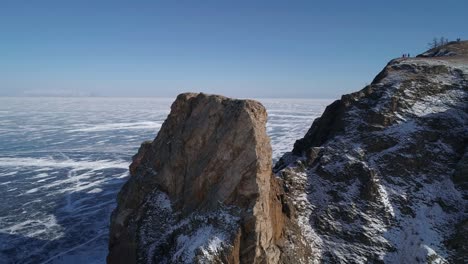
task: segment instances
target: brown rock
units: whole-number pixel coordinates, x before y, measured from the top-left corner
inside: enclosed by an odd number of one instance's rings
[[[216,263],[277,263],[280,258],[280,251],[277,245],[282,236],[284,219],[281,203],[280,188],[271,171],[271,146],[265,127],[267,119],[266,111],[260,103],[250,100],[235,100],[220,96],[186,93],[178,96],[171,108],[171,112],[154,141],[143,144],[130,167],[131,177],[119,193],[117,209],[112,213],[108,263],[132,263],[150,260],[154,262],[165,260],[169,262],[202,262],[207,259]],[[202,230],[219,230],[226,234],[220,250],[216,252],[208,251],[205,246],[209,241],[201,241],[200,246],[190,252],[180,246],[181,238],[186,238]],[[220,219],[220,210],[224,210],[238,224],[224,225]],[[169,209],[153,201],[160,201],[167,195],[171,205]],[[172,224],[171,231],[161,226]],[[193,254],[192,258],[186,255],[186,251]],[[160,196],[154,200],[154,193]],[[205,239],[209,240],[213,237],[208,235]]]

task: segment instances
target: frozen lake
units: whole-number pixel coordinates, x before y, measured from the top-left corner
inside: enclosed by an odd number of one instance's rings
[[[116,203],[116,195],[128,176],[127,169],[142,140],[152,140],[169,112],[170,105],[174,99],[152,98],[0,98],[0,219],[0,263],[105,263],[109,216]],[[295,140],[303,136],[312,123],[332,100],[296,99],[258,99],[266,106],[269,116],[267,130],[272,142],[274,160],[291,149]]]

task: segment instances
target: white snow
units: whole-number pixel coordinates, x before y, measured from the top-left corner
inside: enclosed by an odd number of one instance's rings
[[[456,98],[461,98],[465,97],[468,101],[468,92],[460,90],[450,90],[442,94],[439,94],[431,96],[428,96],[421,98],[413,105],[410,111],[418,116],[425,116],[431,114],[444,112],[450,109],[455,109],[465,107],[462,105],[457,105],[457,102]]]
[[[69,159],[63,160],[59,160],[48,158],[30,158],[0,157],[0,167],[37,167],[60,168],[73,168],[77,170],[101,170],[110,168],[114,168],[127,169],[129,164],[125,161],[113,160],[75,160]]]
[[[1,228],[0,229],[0,233],[15,234],[20,234],[32,238],[38,238],[51,241],[57,239],[61,238],[64,234],[63,227],[59,225],[55,216],[53,215],[45,215],[41,217],[42,218],[26,220],[16,224]],[[47,234],[46,236],[41,235],[47,231],[53,229],[57,232]]]
[[[135,129],[150,130],[154,131],[159,128],[160,128],[162,124],[158,122],[146,121],[142,122],[126,123],[119,123],[99,124],[91,126],[88,125],[87,127],[69,130],[68,132],[72,133],[75,132],[97,132],[117,130],[130,130]]]
[[[171,260],[175,263],[193,263],[195,256],[196,250],[201,249],[205,257],[209,260],[213,260],[212,257],[214,255],[221,249],[224,242],[227,238],[225,234],[219,231],[208,225],[200,228],[196,230],[195,234],[185,235],[180,235],[177,239],[177,251],[173,255]]]

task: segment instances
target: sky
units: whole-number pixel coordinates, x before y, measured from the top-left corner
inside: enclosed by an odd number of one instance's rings
[[[192,1],[175,0],[169,1],[130,1],[68,0],[48,1],[0,0],[0,96],[57,95],[125,96],[132,97],[148,96],[172,97],[182,92],[204,92],[244,98],[252,97],[275,98],[337,98],[342,94],[359,90],[371,81],[390,59],[409,53],[415,55],[423,52],[433,37],[443,36],[451,40],[458,38],[468,39],[468,1],[461,0],[389,1],[378,0],[368,1],[293,1],[246,1],[242,0]]]

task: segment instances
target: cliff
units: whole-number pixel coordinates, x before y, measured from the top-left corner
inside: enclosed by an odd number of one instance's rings
[[[346,95],[329,106],[320,118],[316,119],[305,136],[296,142],[291,153],[287,153],[275,166],[274,170],[285,182],[289,197],[296,206],[297,217],[310,245],[318,254],[309,262],[342,263],[467,263],[467,243],[461,239],[467,232],[467,202],[468,80],[468,42],[454,42],[439,48],[431,50],[415,58],[404,58],[392,60],[374,80],[371,84],[358,92]]]

